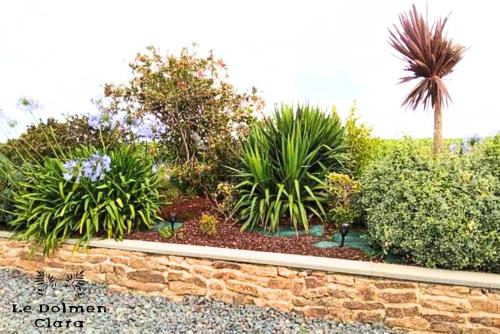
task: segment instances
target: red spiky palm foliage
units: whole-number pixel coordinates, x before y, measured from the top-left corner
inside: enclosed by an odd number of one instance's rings
[[[389,31],[390,35],[389,44],[404,57],[401,58],[407,63],[404,70],[412,74],[400,79],[399,83],[404,83],[416,79],[421,79],[405,98],[403,104],[415,110],[420,104],[426,109],[430,104],[434,109],[434,153],[439,154],[443,151],[442,132],[442,106],[452,101],[442,77],[451,73],[458,62],[462,59],[465,48],[455,43],[444,34],[444,29],[448,18],[438,19],[430,26],[413,5],[411,10],[400,15],[400,29],[394,24],[394,31]]]

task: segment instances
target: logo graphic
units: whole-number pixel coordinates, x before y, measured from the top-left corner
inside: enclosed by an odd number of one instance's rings
[[[86,282],[84,278],[84,273],[85,272],[82,271],[78,272],[73,273],[75,274],[70,274],[66,276],[66,281],[65,286],[67,287],[71,287],[76,294],[77,296],[81,296],[87,292]]]
[[[48,287],[54,288],[57,285],[53,276],[49,274],[46,274],[42,271],[37,271],[37,275],[35,279],[36,287],[36,294],[40,296],[45,295],[45,293]]]
[[[72,274],[67,274],[62,287],[70,287],[78,297],[79,297],[87,293],[88,290],[83,271],[79,271]],[[37,295],[41,296],[45,295],[48,288],[54,288],[58,285],[53,275],[48,274],[42,271],[37,271],[37,275],[35,278],[35,291]]]

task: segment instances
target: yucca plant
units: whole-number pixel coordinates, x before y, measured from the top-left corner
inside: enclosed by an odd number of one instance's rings
[[[99,234],[105,237],[120,240],[134,228],[142,226],[152,226],[156,221],[162,219],[158,216],[159,198],[157,190],[157,176],[152,169],[153,164],[152,160],[130,147],[123,146],[108,152],[106,150],[100,151],[91,147],[84,147],[73,152],[71,160],[64,162],[56,158],[47,158],[42,166],[31,166],[24,174],[24,179],[14,197],[15,219],[9,224],[15,228],[14,239],[33,241],[33,251],[41,247],[46,255],[51,252],[60,244],[70,237],[79,237],[78,246],[87,244],[94,235]]]
[[[241,230],[252,229],[259,226],[271,232],[277,232],[282,221],[291,224],[295,230],[301,229],[308,230],[311,216],[315,216],[322,220],[325,215],[324,205],[327,203],[328,195],[326,188],[325,177],[329,172],[343,170],[344,138],[344,131],[337,113],[326,114],[318,108],[307,106],[296,106],[283,105],[276,109],[273,117],[265,119],[254,125],[244,146],[240,170],[236,170],[236,175],[240,182],[236,185],[237,200],[234,211],[243,223]]]
[[[434,153],[439,154],[443,150],[442,127],[442,108],[445,102],[452,101],[442,78],[451,73],[458,62],[462,59],[465,48],[445,36],[444,29],[448,19],[438,19],[431,27],[413,5],[412,10],[400,16],[401,28],[394,26],[394,31],[390,31],[390,44],[403,58],[407,65],[404,69],[412,74],[399,79],[401,84],[416,79],[421,79],[414,89],[408,94],[403,103],[415,110],[420,104],[427,108],[430,104],[434,109]]]

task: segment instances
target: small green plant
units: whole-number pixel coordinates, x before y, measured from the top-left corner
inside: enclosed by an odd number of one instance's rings
[[[217,233],[217,229],[218,221],[216,217],[212,215],[205,214],[204,213],[200,219],[199,224],[200,229],[204,234],[212,236],[216,234]]]
[[[332,172],[327,177],[327,188],[330,196],[332,208],[330,212],[330,217],[335,225],[339,225],[343,223],[351,224],[356,217],[356,213],[352,206],[353,197],[360,193],[361,188],[360,186],[360,182],[352,179],[349,175]]]
[[[158,231],[160,235],[161,236],[166,239],[175,238],[180,239],[180,240],[184,239],[184,233],[179,229],[172,229],[172,227],[168,225],[164,225],[166,226],[161,227]]]
[[[168,239],[173,237],[175,233],[175,228],[174,230],[169,226],[164,226],[160,228],[158,232],[163,238]]]
[[[222,214],[227,220],[231,217],[235,202],[235,185],[225,182],[218,184],[217,189],[213,195],[213,198],[217,206],[218,212]]]
[[[359,122],[359,118],[356,114],[356,105],[354,104],[351,109],[345,124],[346,149],[347,148],[345,165],[349,174],[356,178],[361,176],[363,171],[367,168],[374,159],[374,155],[378,141],[378,140],[371,136],[372,130],[365,124]]]

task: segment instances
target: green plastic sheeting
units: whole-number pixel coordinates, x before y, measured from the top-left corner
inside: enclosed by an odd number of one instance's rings
[[[296,237],[297,235],[301,236],[306,235],[305,231],[296,231],[292,229],[282,229],[275,233],[272,233],[261,228],[257,228],[252,231],[254,231],[261,234],[269,236],[292,237]],[[307,235],[313,236],[315,237],[319,237],[323,236],[324,230],[322,225],[314,225],[309,229],[309,233]]]
[[[162,228],[166,226],[171,227],[171,223],[169,222],[162,222],[155,224],[156,225],[152,228],[156,231],[158,231]],[[183,224],[179,222],[175,222],[177,223],[174,223],[174,230],[175,230],[179,229],[182,225]]]
[[[382,255],[382,250],[371,247],[367,240],[365,232],[355,231],[351,231],[346,235],[344,243],[344,247],[349,247],[361,249],[364,253],[370,257],[373,257]],[[320,248],[329,248],[340,247],[341,241],[341,233],[336,233],[328,240],[322,241],[315,244],[314,246]],[[403,263],[402,258],[396,255],[392,254],[388,254],[384,256],[384,262],[391,263]]]

